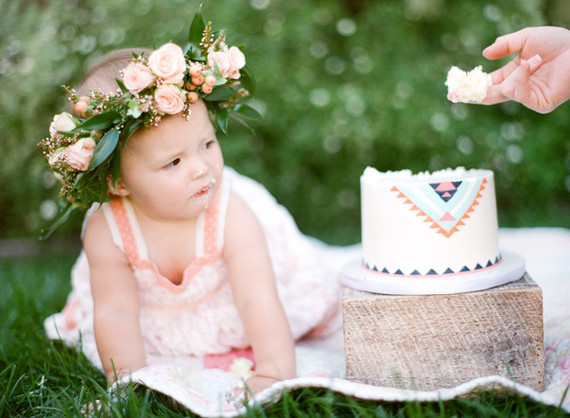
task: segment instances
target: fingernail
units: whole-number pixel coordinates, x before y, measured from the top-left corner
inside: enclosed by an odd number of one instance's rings
[[[537,54],[538,55],[535,55],[528,60],[528,64],[531,72],[533,72],[539,67],[542,62],[542,60],[541,56]]]

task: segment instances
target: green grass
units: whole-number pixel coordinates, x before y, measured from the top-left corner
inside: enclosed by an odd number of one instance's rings
[[[176,417],[192,415],[189,411],[162,395],[143,388],[126,387],[117,398],[109,394],[102,374],[92,367],[84,356],[60,343],[48,340],[43,333],[42,323],[46,316],[61,309],[70,290],[69,273],[75,257],[69,253],[12,260],[0,260],[0,417],[17,416],[29,417],[58,416],[74,417],[80,415],[85,405],[101,400],[101,408],[93,416],[138,416]],[[431,403],[390,403],[358,400],[321,389],[305,388],[282,394],[281,400],[264,408],[250,409],[247,415],[253,417],[276,416],[415,417],[479,416],[488,417],[557,417],[570,416],[555,408],[546,406],[518,396],[502,397],[486,393],[477,398]]]

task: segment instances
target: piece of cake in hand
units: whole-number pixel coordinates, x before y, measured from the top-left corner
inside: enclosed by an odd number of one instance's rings
[[[467,103],[481,103],[486,97],[488,89],[492,84],[491,76],[482,71],[482,66],[478,66],[468,72],[462,70],[456,66],[452,66],[448,73],[445,84],[448,88],[448,93],[447,98],[454,103],[462,102]]]

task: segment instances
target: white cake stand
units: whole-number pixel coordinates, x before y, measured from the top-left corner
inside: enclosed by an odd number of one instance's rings
[[[343,284],[354,289],[375,293],[401,295],[454,294],[482,290],[502,285],[520,279],[525,271],[525,261],[523,257],[511,252],[501,251],[502,262],[495,267],[478,272],[469,272],[447,276],[443,275],[425,277],[386,275],[374,273],[363,268],[360,259],[354,260],[344,266],[341,273],[341,280]]]

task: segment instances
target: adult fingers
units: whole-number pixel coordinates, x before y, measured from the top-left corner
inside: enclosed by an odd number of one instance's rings
[[[501,83],[500,88],[501,93],[506,97],[528,106],[530,105],[531,95],[531,91],[529,82],[529,78],[531,74],[531,70],[528,62],[521,62],[521,65],[514,71]]]
[[[502,67],[490,73],[491,79],[493,85],[502,83],[520,64],[520,60],[518,56]]]
[[[527,38],[526,29],[522,29],[522,30],[498,37],[493,44],[488,47],[483,51],[483,55],[488,59],[494,60],[499,59],[518,52],[522,50],[526,42]]]
[[[519,61],[518,57],[508,63],[504,66],[490,73],[492,85],[488,88],[487,93],[484,99],[481,103],[487,105],[491,105],[503,102],[510,99],[503,94],[501,84],[519,67]]]
[[[504,95],[501,91],[501,84],[494,84],[488,88],[486,97],[484,99],[481,103],[487,105],[491,105],[503,102],[510,99]]]

